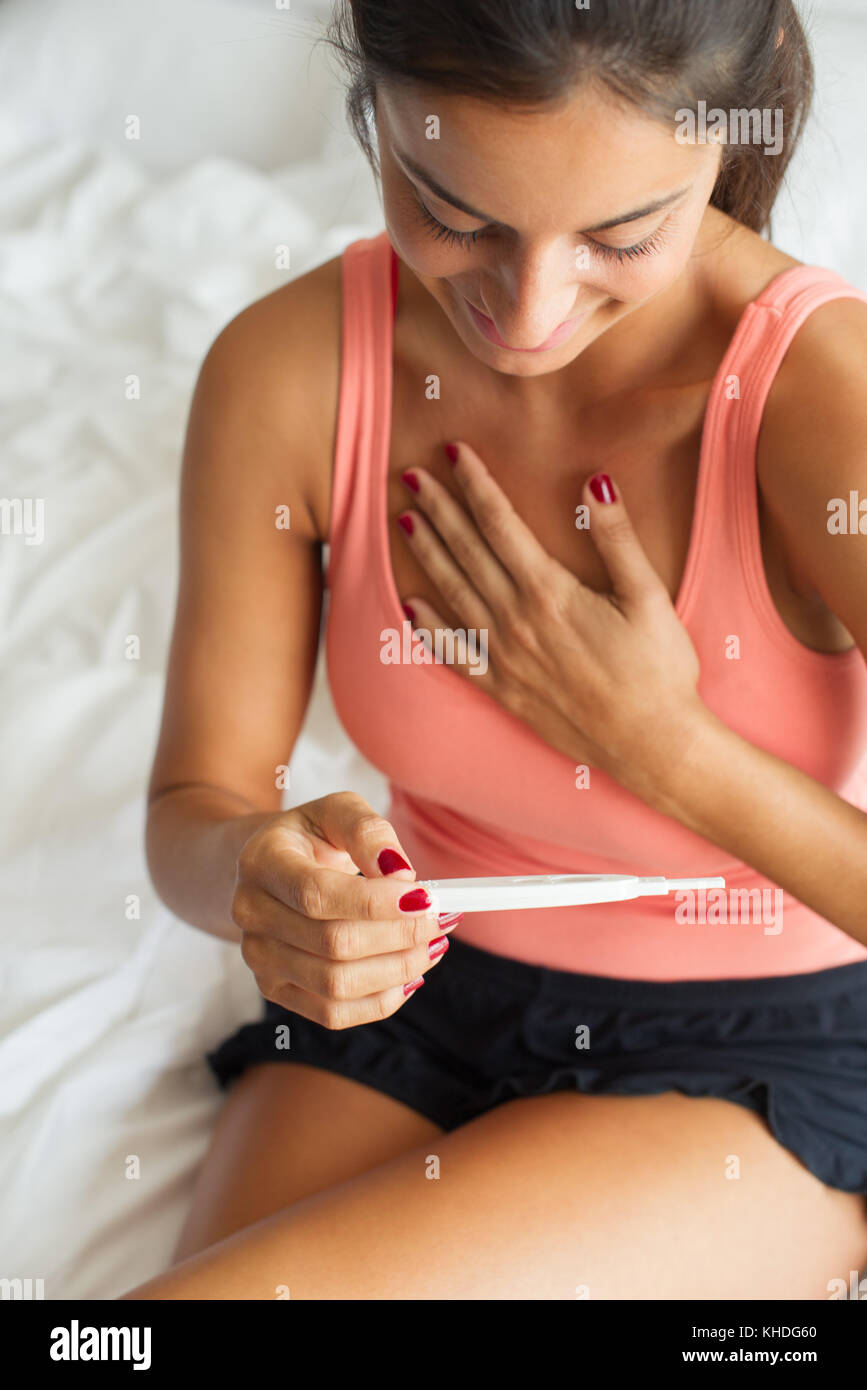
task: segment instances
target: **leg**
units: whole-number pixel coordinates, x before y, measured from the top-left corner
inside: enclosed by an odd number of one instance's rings
[[[510,1102],[474,1121],[272,1215],[193,1257],[123,1298],[233,1300],[292,1299],[575,1299],[583,1288],[591,1299],[824,1299],[828,1282],[862,1266],[867,1255],[867,1211],[862,1197],[827,1188],[775,1141],[761,1118],[730,1102],[668,1094],[646,1097],[589,1097],[563,1092]],[[739,1156],[741,1177],[725,1177],[728,1155]],[[426,1177],[429,1153],[439,1155],[441,1177]]]
[[[420,1143],[432,1142],[442,1132],[439,1127],[390,1096],[334,1073],[297,1063],[274,1063],[254,1065],[233,1085],[220,1112],[209,1149],[198,1177],[191,1206],[172,1262],[176,1262],[301,1199],[357,1175]]]

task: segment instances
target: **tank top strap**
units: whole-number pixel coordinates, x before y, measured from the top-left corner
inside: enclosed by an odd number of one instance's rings
[[[755,460],[755,448],[767,399],[774,380],[796,333],[813,311],[824,303],[841,298],[855,298],[867,303],[867,293],[857,289],[836,272],[814,265],[799,265],[779,274],[754,302],[745,318],[736,356],[731,365],[731,371],[738,376],[741,390],[740,427],[738,438],[738,456],[752,467]]]
[[[764,604],[763,568],[758,512],[756,452],[764,410],[774,380],[797,331],[813,310],[832,299],[848,297],[867,301],[867,296],[834,271],[811,265],[798,265],[779,274],[744,310],[716,376],[707,407],[692,540],[677,610],[682,619],[707,606],[710,586],[720,585],[720,575],[728,575],[732,584],[738,572],[744,573],[752,594],[758,591]]]
[[[386,232],[347,245],[342,256],[342,330],[340,380],[332,480],[331,511],[326,582],[331,588],[334,571],[351,535],[368,539],[376,533],[375,502],[379,495],[376,470],[388,447],[390,424],[392,312],[396,282],[396,261]],[[353,553],[351,563],[363,563],[362,555]]]
[[[732,418],[734,426],[729,466],[717,472],[720,488],[719,505],[728,508],[736,518],[742,563],[754,604],[778,630],[779,623],[768,596],[761,542],[756,468],[758,441],[764,412],[773,383],[797,332],[812,312],[823,304],[839,298],[857,298],[867,303],[867,296],[834,271],[811,265],[798,265],[778,275],[751,306],[743,325],[744,330],[729,369],[739,383],[740,399]]]

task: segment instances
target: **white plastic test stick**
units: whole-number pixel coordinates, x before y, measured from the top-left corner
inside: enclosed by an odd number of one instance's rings
[[[576,874],[478,878],[460,878],[421,881],[416,885],[427,889],[433,900],[432,912],[465,912],[496,911],[623,901],[645,896],[662,895],[675,891],[707,889],[726,886],[723,877],[689,878],[641,877],[633,875],[588,875]]]

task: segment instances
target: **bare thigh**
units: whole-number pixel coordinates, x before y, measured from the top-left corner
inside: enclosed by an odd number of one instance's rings
[[[396,1156],[300,1199],[202,1251],[123,1297],[133,1299],[579,1299],[826,1299],[830,1282],[867,1263],[867,1214],[863,1197],[827,1188],[774,1139],[763,1119],[724,1100],[687,1098],[676,1093],[645,1097],[591,1097],[561,1092],[509,1102],[450,1133],[431,1134]],[[225,1179],[228,1192],[251,1181],[242,1161]],[[252,1153],[274,1118],[259,1111],[249,1149]],[[285,1127],[282,1150],[292,1152],[292,1127]]]
[[[442,1133],[441,1128],[398,1101],[370,1087],[334,1073],[297,1063],[262,1063],[246,1070],[230,1089],[217,1120],[211,1143],[198,1175],[191,1204],[172,1262],[178,1261],[303,1198],[344,1181]]]

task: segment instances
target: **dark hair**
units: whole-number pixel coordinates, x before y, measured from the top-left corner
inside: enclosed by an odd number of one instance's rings
[[[589,9],[578,8],[576,0],[339,0],[324,38],[337,52],[348,73],[347,111],[352,128],[375,173],[379,173],[372,128],[377,83],[421,83],[531,111],[568,98],[576,83],[591,80],[602,84],[617,98],[673,125],[676,111],[698,111],[699,100],[724,111],[754,109],[784,112],[781,153],[770,157],[758,143],[725,144],[719,177],[710,200],[713,205],[756,232],[770,231],[772,208],[811,107],[814,71],[808,42],[793,0],[589,0]]]

